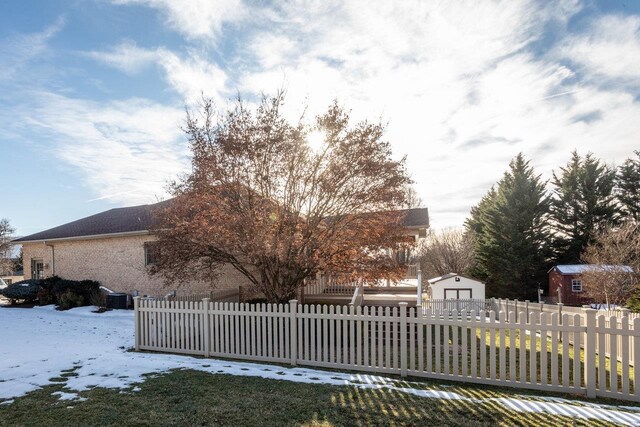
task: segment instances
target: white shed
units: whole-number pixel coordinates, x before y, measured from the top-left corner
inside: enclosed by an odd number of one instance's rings
[[[479,281],[459,275],[455,273],[450,273],[445,275],[428,280],[430,294],[430,298],[435,300],[440,299],[485,299],[485,284]]]

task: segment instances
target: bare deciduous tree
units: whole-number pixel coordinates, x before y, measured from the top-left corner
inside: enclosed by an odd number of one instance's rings
[[[0,272],[7,272],[12,269],[13,264],[13,260],[11,258],[11,245],[10,243],[13,237],[15,230],[10,224],[9,220],[5,219],[0,219]]]
[[[474,260],[474,251],[473,238],[463,230],[450,228],[437,232],[431,231],[419,249],[419,259],[421,268],[423,273],[423,277],[429,278],[438,276],[453,272],[461,274],[466,274],[473,264]]]
[[[589,270],[582,274],[583,294],[598,303],[604,303],[608,305],[623,305],[629,298],[637,287],[640,269],[640,225],[629,222],[619,227],[609,227],[597,235],[596,242],[588,246],[583,255],[583,260],[592,265]],[[631,267],[632,271],[622,267],[624,266]]]
[[[177,282],[185,278],[210,279],[222,265],[230,265],[245,276],[270,302],[285,301],[293,297],[304,279],[320,271],[343,274],[371,280],[383,277],[400,278],[405,268],[387,255],[385,249],[398,249],[411,243],[401,233],[402,212],[395,209],[406,204],[404,187],[411,183],[405,169],[404,160],[393,160],[389,142],[383,141],[384,125],[365,122],[351,125],[348,113],[336,103],[309,125],[303,118],[297,123],[291,123],[282,116],[283,94],[264,99],[254,112],[241,100],[226,114],[217,114],[211,101],[204,99],[200,115],[188,114],[186,125],[193,155],[192,172],[172,186],[173,200],[157,213],[155,232],[159,238],[158,261],[151,274],[162,274],[169,282]],[[313,148],[308,142],[310,133],[321,134],[324,140],[320,147]]]
[[[409,208],[418,208],[423,207],[423,201],[414,187],[408,184],[405,188],[406,195],[405,196],[405,200],[404,207]]]

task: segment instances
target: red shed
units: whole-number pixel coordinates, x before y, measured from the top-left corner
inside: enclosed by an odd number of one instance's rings
[[[599,302],[583,296],[583,286],[581,278],[582,273],[586,271],[594,268],[594,265],[588,264],[579,264],[575,265],[557,265],[549,270],[549,294],[546,299],[550,302],[561,302],[566,305],[577,306]],[[632,271],[630,267],[626,266],[614,266],[623,268]],[[609,266],[601,265],[600,268],[615,267]]]

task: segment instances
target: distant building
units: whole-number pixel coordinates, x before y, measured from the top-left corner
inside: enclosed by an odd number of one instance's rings
[[[578,306],[602,302],[593,300],[584,296],[583,291],[584,291],[582,279],[583,273],[594,270],[596,268],[614,268],[633,273],[632,267],[621,265],[606,265],[576,264],[574,265],[556,265],[548,271],[549,279],[549,294],[545,299],[549,302],[557,303],[561,302],[566,305]]]
[[[23,271],[17,271],[13,272],[8,272],[1,274],[0,275],[0,279],[1,279],[8,285],[24,280],[24,276]]]
[[[428,280],[429,286],[430,299],[438,300],[441,299],[485,299],[485,283],[453,273],[450,273],[445,275]]]

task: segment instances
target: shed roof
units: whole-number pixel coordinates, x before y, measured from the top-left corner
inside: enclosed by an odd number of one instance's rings
[[[570,265],[557,265],[552,268],[549,272],[553,271],[557,271],[561,274],[566,275],[572,275],[581,274],[588,271],[595,271],[600,270],[611,271],[615,271],[617,270],[621,272],[633,273],[633,270],[630,266],[622,265],[594,264],[574,264]]]
[[[466,279],[475,281],[479,283],[483,283],[482,282],[475,279],[460,275],[456,273],[448,273],[444,275],[430,279],[428,279],[428,283],[430,284],[434,284],[441,281],[449,279],[455,277],[462,277]]]

